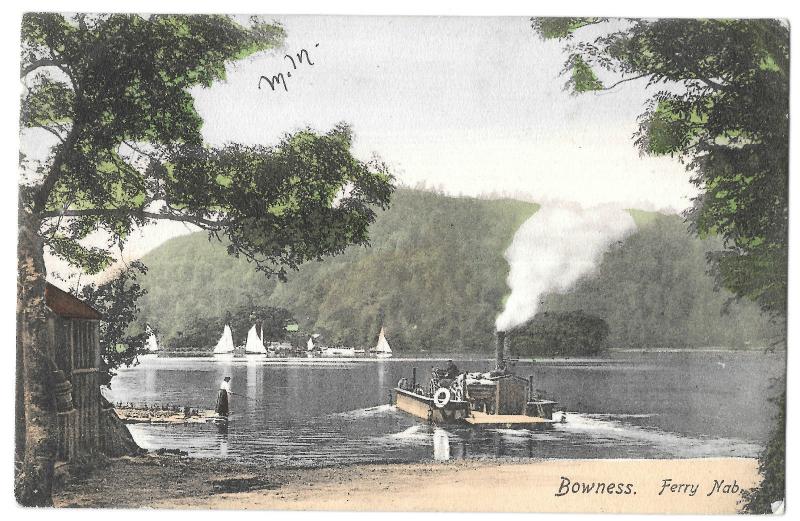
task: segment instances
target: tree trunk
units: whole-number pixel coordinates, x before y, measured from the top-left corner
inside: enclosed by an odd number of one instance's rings
[[[20,208],[19,215],[17,313],[17,393],[16,422],[17,436],[16,456],[22,460],[16,462],[15,493],[18,502],[25,506],[52,506],[52,479],[57,446],[57,423],[54,397],[51,387],[52,350],[47,323],[49,313],[45,299],[46,270],[44,260],[43,243],[39,235],[40,222],[34,216]]]

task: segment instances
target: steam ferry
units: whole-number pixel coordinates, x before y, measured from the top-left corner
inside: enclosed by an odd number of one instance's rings
[[[474,372],[459,372],[454,364],[444,369],[434,369],[427,387],[416,381],[416,370],[413,370],[411,379],[402,378],[394,390],[394,402],[397,409],[432,423],[462,423],[474,426],[504,427],[511,428],[553,423],[553,413],[557,402],[548,399],[533,388],[533,377],[522,378],[507,370],[504,355],[506,340],[504,331],[497,331],[496,336],[496,370],[482,373]]]

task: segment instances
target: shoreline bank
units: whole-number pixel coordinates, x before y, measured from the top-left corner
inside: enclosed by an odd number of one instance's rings
[[[748,458],[569,460],[464,460],[435,463],[391,464],[364,464],[338,467],[266,469],[262,467],[223,460],[149,454],[141,456],[111,460],[81,479],[72,479],[60,487],[53,498],[57,507],[301,510],[506,512],[574,512],[734,514],[738,512],[741,491],[758,484],[757,460]]]

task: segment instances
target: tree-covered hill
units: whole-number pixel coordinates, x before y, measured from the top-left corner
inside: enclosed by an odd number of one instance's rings
[[[394,350],[491,350],[495,318],[508,291],[505,281],[509,269],[503,255],[518,227],[539,208],[535,204],[517,201],[450,197],[426,191],[398,189],[389,210],[380,213],[370,230],[371,247],[352,247],[340,256],[306,264],[284,284],[264,277],[244,260],[228,257],[222,244],[208,241],[203,233],[172,239],[143,258],[150,270],[141,284],[150,292],[140,300],[139,328],[148,322],[157,328],[166,345],[196,317],[213,320],[247,301],[290,309],[304,331],[323,333],[328,342],[367,347],[373,345],[382,322]],[[581,281],[566,294],[545,297],[544,310],[582,310],[605,319],[610,327],[609,345],[616,347],[670,346],[683,347],[716,345],[737,346],[763,344],[769,327],[754,305],[737,302],[725,307],[731,294],[714,291],[712,279],[706,272],[705,252],[711,249],[711,243],[690,237],[679,217],[632,211],[639,230],[607,253],[595,273]],[[217,339],[208,338],[209,347]]]
[[[610,326],[609,346],[630,348],[704,346],[763,346],[775,336],[757,306],[751,302],[733,302],[731,293],[724,290],[716,291],[705,260],[706,253],[719,248],[718,238],[699,240],[687,235],[686,226],[679,217],[633,211],[638,230],[621,243],[612,244],[594,273],[582,279],[565,294],[552,294],[545,298],[542,310],[557,311],[579,310],[604,318]]]
[[[511,200],[488,200],[446,197],[427,191],[400,189],[393,195],[392,208],[380,214],[370,229],[371,247],[350,248],[342,255],[302,266],[299,272],[290,273],[287,284],[265,279],[242,259],[229,259],[222,245],[208,241],[203,233],[172,239],[143,258],[150,269],[142,284],[150,291],[141,301],[140,326],[148,321],[158,329],[166,342],[184,328],[193,316],[219,316],[252,296],[265,304],[291,309],[303,330],[323,333],[328,341],[367,347],[375,342],[382,319],[394,349],[479,349],[491,342],[494,320],[507,290],[504,282],[509,268],[502,255],[520,224],[539,208],[534,204]]]

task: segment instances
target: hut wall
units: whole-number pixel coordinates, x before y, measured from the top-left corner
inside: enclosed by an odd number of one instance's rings
[[[53,350],[53,357],[58,368],[63,371],[66,378],[70,379],[73,364],[72,359],[71,336],[71,320],[56,316],[50,318],[50,334]]]
[[[72,364],[70,378],[72,385],[73,403],[77,413],[77,421],[78,449],[83,452],[93,452],[98,449],[99,441],[100,400],[99,381],[99,369],[100,358],[98,324],[96,320],[82,320],[74,319],[70,321],[70,328]]]

